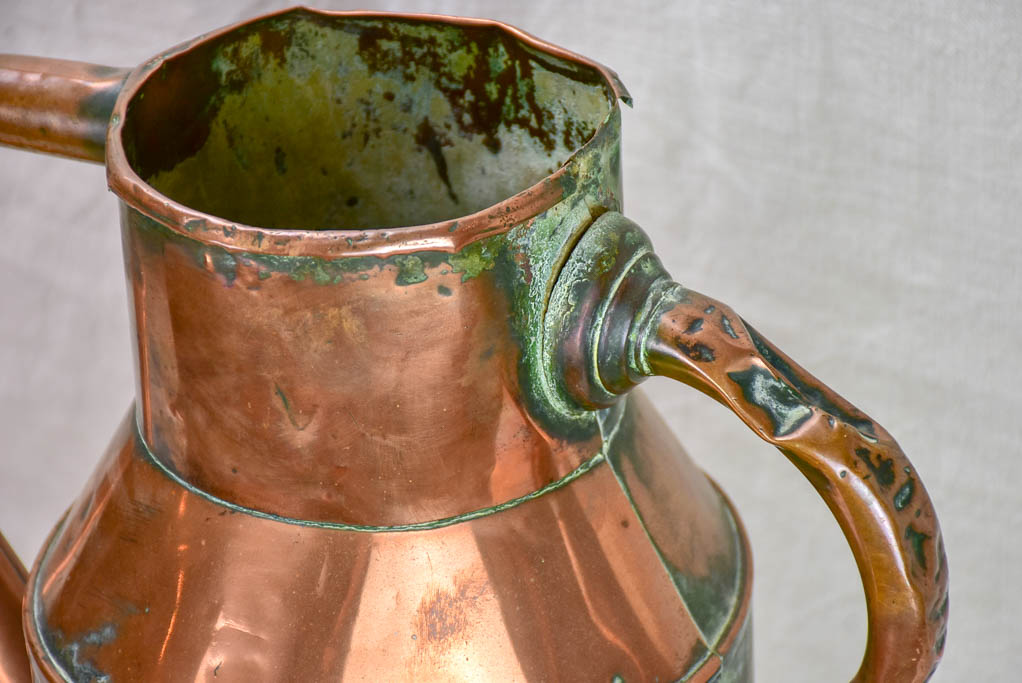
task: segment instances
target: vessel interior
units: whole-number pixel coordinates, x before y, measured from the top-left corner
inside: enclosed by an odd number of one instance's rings
[[[416,225],[458,218],[486,208],[537,183],[560,166],[593,135],[614,106],[610,88],[597,69],[540,51],[497,27],[414,20],[322,15],[297,9],[208,40],[165,61],[148,75],[129,103],[122,132],[124,151],[133,170],[159,192],[186,206],[240,224],[279,229],[362,229]]]

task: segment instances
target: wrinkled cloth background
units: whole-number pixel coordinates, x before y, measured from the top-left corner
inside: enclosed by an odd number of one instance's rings
[[[1019,350],[1022,327],[1022,6],[1004,2],[756,1],[677,2],[361,2],[361,7],[493,16],[616,68],[637,102],[625,115],[623,157],[627,213],[648,230],[664,262],[680,282],[727,302],[789,354],[889,429],[913,460],[936,504],[946,537],[951,580],[951,618],[945,661],[933,681],[1011,680],[1022,670],[1022,649],[1018,645],[1022,551],[1022,400]],[[127,311],[114,196],[106,192],[103,168],[0,148],[0,525],[23,557],[34,558],[48,530],[80,489],[134,394]],[[663,380],[646,385],[692,455],[726,489],[744,516],[755,554],[755,644],[759,681],[847,681],[858,665],[865,637],[865,610],[858,576],[838,526],[808,484],[780,454],[763,444],[724,409],[691,390]],[[274,2],[0,0],[0,50],[128,66],[212,28],[281,6]]]

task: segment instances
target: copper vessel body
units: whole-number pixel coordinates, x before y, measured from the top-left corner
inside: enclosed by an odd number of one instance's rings
[[[121,226],[134,332],[137,398],[90,482],[55,530],[27,580],[15,557],[0,563],[0,680],[76,681],[268,680],[751,681],[750,558],[742,525],[724,496],[691,461],[634,385],[653,373],[673,377],[718,399],[794,461],[832,506],[860,562],[870,613],[870,640],[858,680],[922,681],[939,661],[947,615],[947,572],[936,518],[921,482],[885,431],[806,374],[721,304],[681,289],[663,272],[637,227],[622,218],[618,101],[628,95],[609,69],[496,22],[442,17],[292,9],[252,20],[179,46],[130,71],[0,56],[0,142],[106,163],[110,187],[122,201]]]

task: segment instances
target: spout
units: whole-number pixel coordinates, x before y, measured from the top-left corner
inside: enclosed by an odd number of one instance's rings
[[[22,606],[27,574],[22,564],[2,534],[0,532],[0,683],[26,683],[31,680],[30,667],[22,627]]]
[[[106,131],[114,103],[129,70],[56,59],[0,54],[0,144],[100,163],[104,162]]]

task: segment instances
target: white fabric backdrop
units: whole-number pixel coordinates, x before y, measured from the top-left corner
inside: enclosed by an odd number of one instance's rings
[[[665,263],[680,281],[729,303],[796,359],[890,429],[916,464],[934,500],[945,532],[952,588],[950,631],[944,663],[934,681],[1012,680],[1022,669],[1019,641],[1022,475],[1018,346],[1022,339],[1022,210],[1022,6],[1004,2],[785,1],[504,3],[439,0],[432,2],[361,2],[363,7],[497,17],[614,67],[634,94],[637,108],[624,116],[627,212],[649,230]],[[101,167],[0,149],[0,525],[23,556],[33,558],[48,530],[80,487],[132,398],[131,359],[114,198],[107,193]],[[847,681],[857,666],[865,636],[865,612],[855,568],[835,521],[795,469],[718,406],[685,388],[651,381],[650,390],[694,457],[724,486],[742,512],[756,553],[755,637],[760,681]],[[0,1],[0,50],[129,66],[206,30],[280,6],[273,2]]]

